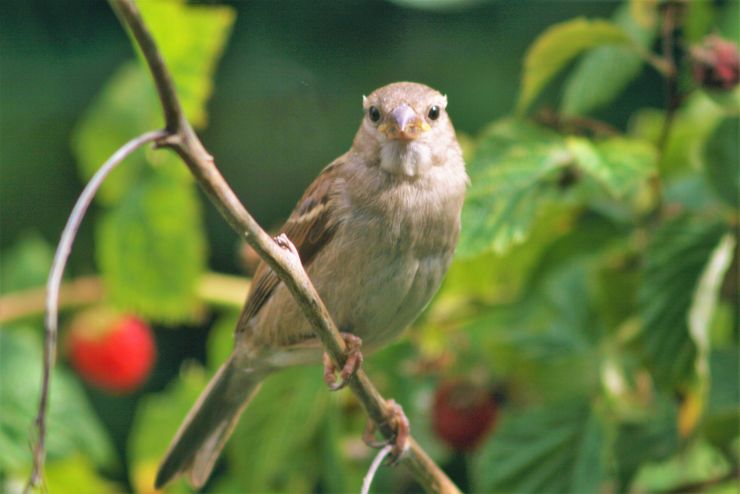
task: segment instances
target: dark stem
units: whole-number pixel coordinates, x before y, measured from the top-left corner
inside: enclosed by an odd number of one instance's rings
[[[664,8],[661,30],[661,48],[664,64],[667,70],[664,76],[664,85],[666,116],[661,131],[658,143],[658,147],[662,155],[664,151],[666,144],[675,116],[675,112],[679,105],[678,82],[678,69],[676,65],[674,57],[675,41],[674,37],[678,24],[678,19],[682,6],[674,1],[669,1]]]
[[[40,484],[45,456],[46,420],[51,379],[51,372],[56,356],[59,292],[62,278],[67,261],[79,227],[92,200],[108,174],[131,153],[145,144],[164,138],[168,132],[160,130],[146,133],[131,140],[116,151],[101,167],[90,180],[79,197],[70,215],[59,242],[47,282],[44,357],[40,398],[35,424],[38,436],[34,448],[32,473],[25,491]]]
[[[607,123],[596,119],[578,116],[563,116],[552,110],[552,108],[545,108],[537,114],[535,118],[539,123],[552,128],[562,133],[573,133],[581,135],[590,134],[597,137],[610,137],[619,135],[619,131],[614,127]]]
[[[676,0],[669,0],[662,8],[661,35],[661,50],[662,54],[659,65],[664,68],[660,72],[664,80],[664,96],[665,116],[657,142],[658,158],[658,170],[650,180],[650,186],[655,196],[655,205],[646,217],[650,223],[658,222],[663,205],[663,189],[660,172],[660,164],[665,154],[667,143],[675,118],[675,114],[680,102],[680,97],[678,93],[678,69],[674,58],[675,41],[674,37],[677,30],[681,6]]]

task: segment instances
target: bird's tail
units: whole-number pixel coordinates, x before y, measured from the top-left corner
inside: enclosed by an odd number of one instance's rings
[[[154,487],[158,489],[179,474],[187,474],[191,483],[197,488],[202,486],[208,478],[220,453],[228,439],[242,412],[257,391],[261,381],[265,376],[264,372],[259,372],[236,365],[233,356],[219,369],[184,420],[173,440],[158,470]]]

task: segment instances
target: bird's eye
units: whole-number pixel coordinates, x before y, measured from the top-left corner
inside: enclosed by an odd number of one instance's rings
[[[432,105],[434,106],[431,106],[428,112],[428,118],[431,120],[436,120],[439,118],[440,114],[440,108],[436,105]]]
[[[373,122],[377,122],[380,120],[381,116],[380,112],[377,107],[371,105],[368,109],[368,115],[371,121]]]

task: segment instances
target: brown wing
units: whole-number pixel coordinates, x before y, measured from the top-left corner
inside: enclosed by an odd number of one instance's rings
[[[290,216],[280,231],[288,236],[298,250],[303,266],[307,268],[321,249],[329,242],[337,227],[337,223],[328,206],[333,194],[333,186],[335,182],[339,163],[335,162],[325,168],[321,173],[307,189]],[[265,303],[280,281],[278,277],[267,264],[261,261],[253,278],[247,302],[242,312],[236,332],[244,331],[247,321],[254,317]]]

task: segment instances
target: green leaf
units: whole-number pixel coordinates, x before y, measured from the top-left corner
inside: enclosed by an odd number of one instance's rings
[[[548,217],[564,217],[577,206],[605,199],[604,190],[614,199],[623,199],[637,191],[656,170],[657,152],[648,141],[615,137],[594,141],[574,136],[564,137],[552,131],[524,121],[507,119],[496,123],[485,132],[480,139],[475,154],[468,167],[471,183],[462,215],[462,231],[457,253],[459,258],[468,259],[492,250],[499,254],[507,252],[511,247],[524,241],[545,210]],[[575,184],[578,194],[568,194]]]
[[[598,492],[606,470],[606,449],[608,441],[607,424],[583,399],[509,415],[505,417],[493,436],[485,444],[474,460],[473,467],[475,490],[481,492],[504,492],[521,493],[544,492]]]
[[[128,452],[131,482],[136,488],[136,492],[150,492],[153,485],[157,467],[162,459],[171,440],[174,436],[180,424],[207,384],[208,375],[198,365],[189,365],[183,369],[179,377],[165,391],[143,397],[136,411],[128,442]],[[174,487],[179,491],[183,491],[183,485],[180,483]]]
[[[740,355],[736,348],[712,352],[709,357],[711,382],[705,419],[702,425],[702,431],[709,441],[726,452],[731,451],[733,442],[737,440],[740,433],[739,421],[740,417],[740,372]]]
[[[121,486],[109,481],[96,471],[91,458],[78,455],[63,460],[49,462],[45,469],[45,481],[48,492],[57,493],[94,494],[120,493],[125,490]]]
[[[548,197],[548,189],[545,185],[544,180],[569,163],[571,156],[565,147],[562,137],[556,133],[529,123],[515,120],[503,120],[490,128],[481,138],[474,157],[468,166],[471,179],[471,188],[468,192],[462,218],[463,227],[457,253],[461,258],[470,257],[492,249],[500,253],[504,252],[512,245],[523,241],[533,224],[537,211],[541,210]]]
[[[719,30],[722,35],[732,40],[737,44],[740,44],[740,23],[736,22],[740,14],[740,2],[735,1],[731,1],[726,3],[719,17]]]
[[[235,10],[227,6],[196,6],[188,5],[182,0],[162,2],[141,2],[140,7],[142,14],[156,41],[165,62],[173,75],[177,92],[186,116],[195,127],[203,127],[206,123],[206,115],[205,105],[212,91],[212,82],[216,64],[221,55],[235,18]],[[152,109],[160,111],[158,106]]]
[[[678,410],[674,401],[658,394],[647,409],[648,413],[638,420],[622,423],[618,428],[614,445],[614,450],[617,463],[616,467],[617,479],[617,492],[627,492],[634,477],[644,463],[661,461],[666,459],[676,452],[679,446],[679,437],[677,428]]]
[[[135,188],[126,200],[107,213],[101,220],[97,234],[97,254],[107,290],[115,304],[152,319],[170,322],[191,318],[196,308],[196,283],[205,266],[206,256],[198,199],[194,191],[157,172]]]
[[[667,223],[656,231],[647,250],[643,282],[638,293],[638,302],[642,324],[642,329],[637,341],[638,349],[659,385],[671,387],[683,382],[692,372],[696,355],[696,348],[689,335],[688,314],[694,291],[713,250],[726,231],[726,227],[720,222],[694,219],[683,215]]]
[[[23,233],[16,242],[0,256],[0,293],[4,293],[42,286],[46,283],[54,254],[52,247],[36,232]]]
[[[614,197],[620,198],[637,189],[638,185],[656,171],[657,159],[657,153],[653,146],[645,141],[615,137],[597,141],[591,141],[587,139],[573,136],[566,139],[566,145],[572,154],[580,169],[600,184]]]
[[[206,102],[212,91],[212,81],[216,64],[224,47],[235,16],[231,7],[191,7],[180,1],[163,2],[141,2],[140,8],[174,79],[179,98],[186,115],[195,126],[204,127],[206,122]],[[137,134],[162,126],[163,120],[161,106],[157,99],[153,83],[143,63],[128,62],[122,65],[97,96],[74,132],[72,144],[83,178],[90,178],[115,150]],[[147,156],[144,151],[138,151],[128,158],[126,163],[112,172],[99,191],[98,199],[107,204],[112,204],[120,200],[140,178],[148,162],[177,161],[167,153],[151,153]],[[187,172],[179,162],[175,168],[187,176]]]
[[[585,255],[549,269],[547,275],[531,286],[524,299],[516,303],[505,305],[496,305],[484,310],[479,310],[463,328],[478,362],[488,362],[494,375],[505,375],[507,382],[524,394],[546,401],[558,401],[567,396],[582,396],[598,389],[599,362],[598,341],[602,328],[593,311],[593,294],[591,270],[592,259]],[[572,300],[580,301],[576,306]]]
[[[321,378],[321,370],[314,366],[294,368],[283,371],[267,379],[244,413],[227,448],[230,474],[238,477],[241,492],[270,492],[283,490],[296,491],[288,486],[294,482],[313,486],[322,472],[316,454],[316,444],[322,431],[323,419],[330,397]]]
[[[324,492],[334,493],[351,492],[358,485],[362,482],[353,485],[349,483],[350,469],[344,460],[341,445],[342,436],[340,428],[343,421],[340,408],[336,406],[328,406],[325,415],[320,433],[320,437],[322,480],[325,487]]]
[[[632,17],[637,24],[644,27],[649,27],[654,26],[657,22],[658,10],[657,8],[660,0],[628,0],[628,6],[630,17]]]
[[[89,179],[111,155],[117,149],[137,134],[153,129],[161,125],[160,107],[157,101],[151,81],[144,68],[134,62],[129,62],[122,65],[115,73],[94,100],[75,129],[72,138],[72,147],[77,160],[80,174],[84,179]],[[139,150],[127,158],[125,163],[115,169],[103,183],[96,197],[104,204],[113,204],[119,201],[140,177],[147,163],[145,151]]]
[[[524,63],[524,69],[522,89],[517,105],[517,112],[524,112],[548,82],[574,58],[586,50],[597,46],[618,44],[631,45],[632,41],[628,34],[621,28],[610,22],[601,20],[589,20],[582,18],[572,20],[557,24],[548,29],[538,37],[528,50]]]
[[[473,347],[469,352],[479,364],[489,366],[493,375],[506,376],[506,382],[523,394],[536,397],[543,402],[556,402],[566,397],[580,396],[598,388],[598,360],[594,350],[578,331],[572,331],[563,324],[549,326],[541,319],[552,313],[545,311],[537,311],[537,301],[511,307],[502,307],[482,313],[463,327]]]
[[[210,330],[206,348],[207,360],[208,368],[215,371],[227,360],[234,348],[234,335],[239,317],[239,312],[233,311],[229,311],[220,316]]]
[[[552,207],[543,211],[528,233],[527,241],[500,254],[490,251],[471,257],[457,256],[449,269],[439,295],[439,299],[465,299],[474,298],[492,303],[506,303],[518,300],[533,276],[542,272],[538,269],[543,252],[557,239],[571,231],[577,224],[572,211],[559,207]]]
[[[721,198],[736,210],[739,206],[740,192],[740,117],[725,118],[709,137],[704,149],[704,159],[707,176],[711,185]]]
[[[645,463],[640,470],[632,486],[632,492],[663,492],[676,490],[686,492],[696,492],[697,489],[686,489],[685,486],[699,483],[712,485],[712,489],[705,492],[722,493],[730,494],[737,491],[737,480],[735,475],[729,475],[738,464],[727,460],[715,449],[701,438],[689,443],[679,452],[667,460],[659,463],[655,462]]]
[[[40,338],[41,330],[35,327],[0,328],[0,444],[4,453],[0,456],[0,471],[10,472],[29,471],[31,463],[31,452],[28,446],[29,436],[37,409],[41,380],[42,351]],[[109,466],[113,458],[112,446],[101,424],[89,404],[81,386],[66,369],[56,366],[51,382],[47,445],[49,462],[79,454],[92,459],[99,466]]]
[[[561,112],[568,115],[583,115],[608,105],[640,73],[644,60],[633,47],[617,46],[601,46],[593,49],[580,60],[565,83]],[[655,37],[656,25],[642,26],[631,17],[628,5],[622,5],[615,14],[613,22],[625,30],[633,40],[635,45],[647,50]]]
[[[659,168],[663,179],[703,167],[703,150],[706,141],[724,116],[724,111],[709,99],[706,94],[700,91],[696,91],[690,95],[685,103],[676,113],[660,159]],[[655,145],[659,142],[665,119],[665,112],[652,109],[643,109],[633,115],[630,125],[630,134],[635,137],[649,141]]]
[[[691,44],[700,43],[705,36],[714,29],[717,23],[716,14],[716,9],[712,0],[693,0],[686,5],[687,11],[681,17],[683,32],[686,42]],[[737,2],[729,2],[730,4]]]

